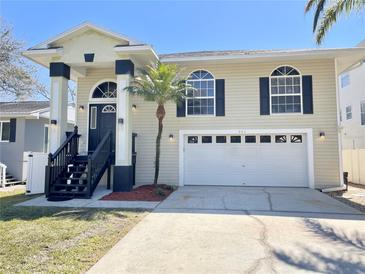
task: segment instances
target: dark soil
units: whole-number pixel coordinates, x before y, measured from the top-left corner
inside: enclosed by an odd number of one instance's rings
[[[166,185],[159,185],[155,186],[151,185],[144,185],[136,188],[129,192],[113,192],[101,198],[101,200],[124,201],[162,201],[170,195],[174,191],[173,187]]]

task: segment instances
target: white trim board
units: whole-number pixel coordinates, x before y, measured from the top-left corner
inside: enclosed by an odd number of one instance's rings
[[[307,135],[307,149],[308,171],[308,183],[309,187],[313,189],[315,188],[314,179],[314,166],[313,143],[313,130],[310,128],[305,128],[299,129],[241,129],[219,130],[179,130],[179,135],[179,186],[184,186],[184,140],[185,140],[184,136],[190,134],[195,134],[199,135],[206,134],[213,134],[211,135],[220,134],[231,135],[236,134],[238,135],[249,134],[295,134],[295,133]]]

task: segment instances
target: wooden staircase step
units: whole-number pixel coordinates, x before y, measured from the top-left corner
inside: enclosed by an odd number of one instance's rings
[[[78,181],[87,181],[87,178],[74,178],[66,177],[62,177],[58,179],[63,180]]]
[[[53,190],[52,193],[52,197],[55,194],[61,194],[73,196],[78,195],[83,196],[87,196],[87,191],[83,191],[69,190]]]

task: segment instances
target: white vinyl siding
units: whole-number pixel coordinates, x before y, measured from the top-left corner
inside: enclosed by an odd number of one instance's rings
[[[333,60],[319,60],[294,61],[287,64],[299,69],[302,75],[313,75],[313,89],[314,115],[286,115],[260,116],[259,83],[259,77],[268,77],[274,69],[283,64],[279,62],[239,63],[213,63],[189,65],[184,65],[185,78],[189,72],[202,68],[208,70],[218,79],[225,79],[225,116],[215,117],[176,117],[176,106],[173,102],[166,104],[166,117],[164,121],[164,129],[161,141],[160,183],[178,184],[179,166],[179,130],[208,129],[241,129],[248,128],[252,129],[277,128],[313,128],[314,162],[315,187],[339,186],[339,162],[338,145],[335,66]],[[155,118],[156,104],[152,102],[147,102],[137,96],[131,96],[130,105],[135,104],[138,108],[131,113],[133,132],[138,133],[136,140],[137,159],[136,180],[137,185],[153,183],[155,148],[155,140],[157,132],[157,119]],[[90,69],[87,76],[78,79],[78,105],[88,105],[89,92],[96,83],[103,79],[115,78],[113,69]],[[80,149],[86,151],[87,125],[87,111],[79,111],[77,124],[81,133]],[[324,131],[326,135],[326,141],[319,141],[319,131]],[[170,133],[174,136],[173,141],[169,140]]]

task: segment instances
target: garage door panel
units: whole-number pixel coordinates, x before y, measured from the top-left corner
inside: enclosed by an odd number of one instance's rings
[[[302,143],[291,143],[288,135],[288,143],[274,143],[274,138],[272,138],[272,143],[245,143],[242,137],[243,143],[237,143],[233,144],[229,143],[219,144],[214,143],[204,144],[200,143],[192,144],[185,143],[184,150],[184,184],[189,185],[231,185],[236,186],[240,185],[253,186],[278,186],[307,187],[308,183],[307,152],[305,136],[303,134]],[[226,139],[229,140],[228,134]]]

